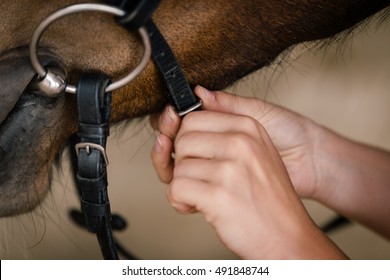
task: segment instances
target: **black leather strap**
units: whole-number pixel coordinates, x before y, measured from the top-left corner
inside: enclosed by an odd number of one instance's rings
[[[100,74],[85,74],[80,79],[77,85],[77,102],[79,117],[79,124],[78,135],[80,139],[80,143],[76,145],[78,156],[77,185],[80,191],[81,208],[84,215],[87,228],[91,232],[96,233],[104,259],[118,259],[116,247],[112,234],[111,225],[111,218],[110,207],[107,188],[108,184],[107,177],[107,166],[108,162],[105,154],[106,140],[109,134],[109,122],[111,102],[111,93],[105,93],[105,90],[110,81],[107,76]]]
[[[152,13],[158,5],[159,0],[109,0],[108,2],[111,4],[119,7],[127,12],[125,16],[117,18],[117,22],[131,32],[132,32],[144,25],[148,29],[151,41],[152,49],[152,57],[167,87],[167,94],[171,102],[180,116],[182,116],[198,108],[202,105],[201,101],[197,99],[187,81],[170,47],[161,33],[150,17]]]
[[[116,6],[127,12],[126,13],[125,16],[117,18],[118,23],[126,27],[130,31],[135,31],[145,24],[159,4],[160,0],[109,0],[108,3],[112,5]]]
[[[149,31],[152,47],[152,57],[163,78],[168,90],[168,96],[175,107],[179,115],[182,116],[190,112],[199,108],[202,104],[200,100],[195,96],[184,75],[170,47],[157,27],[151,19],[145,24],[145,25]]]

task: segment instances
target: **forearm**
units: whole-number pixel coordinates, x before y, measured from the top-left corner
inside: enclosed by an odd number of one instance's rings
[[[388,220],[390,213],[390,153],[382,150],[348,140],[334,133],[324,129],[316,148],[317,154],[316,156],[319,163],[316,167],[318,176],[318,191],[315,195],[315,199],[319,201],[343,215],[367,226],[390,239],[390,224]]]

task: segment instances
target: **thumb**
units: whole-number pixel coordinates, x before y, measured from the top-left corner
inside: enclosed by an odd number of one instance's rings
[[[194,90],[195,94],[201,99],[203,103],[202,108],[205,110],[221,112],[243,115],[254,117],[254,118],[259,117],[259,113],[264,113],[267,108],[267,103],[259,99],[239,96],[229,93],[222,91],[210,91],[203,87],[198,85]]]

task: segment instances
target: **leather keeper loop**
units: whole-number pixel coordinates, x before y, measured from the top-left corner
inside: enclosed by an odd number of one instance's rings
[[[77,174],[77,179],[79,183],[83,185],[83,190],[85,193],[92,192],[96,191],[97,192],[105,191],[107,188],[107,177],[105,172],[101,177],[97,178],[84,178]]]
[[[83,212],[91,216],[98,217],[102,217],[106,216],[110,214],[110,203],[108,202],[103,204],[99,204],[91,202],[86,201],[82,199],[81,200],[81,208]]]
[[[85,201],[81,199],[81,209],[85,216],[85,220],[88,231],[93,233],[97,233],[104,224],[104,222],[111,222],[106,219],[109,217],[110,213],[110,204],[108,203],[102,204],[98,204]]]
[[[90,138],[101,138],[108,137],[109,135],[109,127],[108,123],[106,123],[99,125],[87,124],[83,123],[79,123],[77,136],[81,137]]]

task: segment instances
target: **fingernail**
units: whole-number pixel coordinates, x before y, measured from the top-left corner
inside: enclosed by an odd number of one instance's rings
[[[215,93],[199,85],[196,86],[196,87],[199,94],[201,95],[200,98],[203,99],[203,98],[209,100],[214,101],[215,99]]]
[[[171,106],[169,106],[165,111],[163,117],[163,121],[165,124],[169,124],[173,122],[174,118],[174,112],[171,110],[173,110]]]
[[[157,152],[161,152],[163,150],[163,146],[162,144],[161,137],[160,139],[161,134],[159,134],[156,139],[155,145],[154,146],[154,150]]]
[[[176,119],[177,115],[173,107],[171,106],[169,106],[168,109],[168,114],[172,121],[174,121]]]

